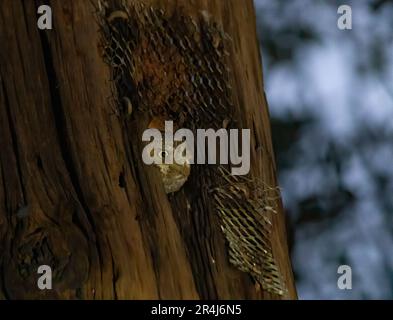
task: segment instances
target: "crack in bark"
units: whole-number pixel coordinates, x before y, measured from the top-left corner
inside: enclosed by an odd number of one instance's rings
[[[16,128],[13,121],[12,122],[11,110],[9,100],[4,83],[3,81],[2,84],[2,88],[4,96],[4,103],[7,116],[8,119],[9,129],[11,136],[12,148],[14,153],[19,184],[22,192],[22,202],[24,203],[20,203],[17,205],[21,206],[26,203],[26,191],[23,182],[23,178],[20,160],[20,153],[18,149],[18,140],[16,130]],[[9,208],[9,212],[11,212],[16,208]]]
[[[51,105],[55,122],[55,126],[63,161],[69,176],[70,180],[75,192],[77,202],[81,205],[88,223],[93,230],[93,234],[88,233],[81,227],[81,223],[77,223],[75,224],[86,238],[89,245],[93,244],[96,250],[100,267],[100,273],[102,278],[102,272],[101,268],[103,264],[103,258],[100,246],[96,240],[97,228],[88,205],[83,195],[79,180],[73,159],[70,155],[70,143],[67,137],[66,118],[65,116],[58,85],[59,81],[56,72],[49,41],[45,33],[40,32],[40,37],[46,72],[48,80],[51,101]],[[77,220],[80,221],[78,214],[73,214],[73,221]],[[89,272],[91,268],[91,257],[88,255],[89,267]]]

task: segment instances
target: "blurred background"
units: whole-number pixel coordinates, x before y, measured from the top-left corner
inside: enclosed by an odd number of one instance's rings
[[[289,236],[291,253],[299,299],[393,299],[393,0],[377,0],[336,1],[322,0],[254,0],[257,12],[257,25],[263,59],[265,87],[270,109],[274,144],[285,208],[289,219]],[[337,268],[343,264],[351,266],[353,279],[352,290],[339,290],[337,286]],[[345,3],[352,7],[352,30],[339,30],[337,26],[337,8]]]

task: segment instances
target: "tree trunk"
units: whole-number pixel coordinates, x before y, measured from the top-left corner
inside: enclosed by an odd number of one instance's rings
[[[254,8],[251,0],[199,0],[189,1],[167,0],[128,0],[124,6],[113,0],[103,9],[94,1],[76,0],[68,1],[54,0],[48,1],[53,13],[53,30],[38,30],[36,11],[41,1],[2,0],[0,4],[0,291],[0,298],[113,299],[267,299],[297,298],[287,248],[284,216],[280,198],[275,199],[273,204],[277,212],[271,215],[270,249],[283,285],[283,291],[269,290],[269,285],[231,263],[227,238],[221,230],[222,222],[214,209],[215,204],[200,179],[207,179],[205,170],[191,167],[191,176],[179,192],[166,195],[158,168],[143,164],[141,135],[152,119],[151,115],[132,103],[133,109],[119,115],[113,91],[119,89],[111,80],[114,74],[113,68],[105,62],[102,45],[105,40],[97,22],[97,10],[105,10],[103,19],[110,17],[110,10],[129,8],[143,2],[145,6],[139,10],[162,10],[169,24],[176,24],[181,16],[197,23],[201,37],[206,37],[204,25],[213,26],[230,37],[226,45],[227,56],[223,62],[229,71],[227,81],[233,108],[232,121],[238,128],[251,128],[251,172],[253,179],[274,188],[277,184],[267,105],[263,91],[262,71],[257,40]],[[38,268],[41,264],[52,267],[53,290],[40,290],[37,286]],[[208,40],[215,47],[214,37]]]

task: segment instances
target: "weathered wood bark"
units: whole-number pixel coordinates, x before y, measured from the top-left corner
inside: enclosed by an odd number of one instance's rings
[[[0,7],[0,298],[28,298],[139,299],[148,298],[193,299],[202,298],[237,299],[282,298],[256,288],[250,276],[233,267],[228,260],[225,240],[213,216],[187,208],[186,194],[200,192],[187,183],[181,194],[169,200],[163,189],[156,169],[144,166],[137,152],[142,130],[146,128],[148,119],[133,119],[126,127],[112,112],[110,101],[110,70],[103,61],[99,47],[99,35],[92,4],[86,0],[48,1],[53,11],[54,29],[45,31],[38,30],[36,12],[40,1],[2,0]],[[195,0],[191,1],[161,0],[144,1],[169,11],[181,9],[185,13],[195,16],[205,9],[233,39],[230,49],[231,80],[240,122],[244,128],[251,128],[254,138],[251,164],[253,173],[269,185],[276,186],[276,175],[271,142],[268,111],[263,92],[263,82],[252,0]],[[295,298],[296,294],[287,249],[283,210],[278,199],[279,212],[273,219],[273,252],[288,289],[283,298]],[[53,266],[54,290],[42,291],[37,288],[37,267],[43,264]]]

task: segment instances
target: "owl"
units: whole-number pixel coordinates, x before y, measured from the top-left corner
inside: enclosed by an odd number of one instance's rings
[[[184,165],[180,165],[175,163],[173,164],[163,164],[157,165],[159,168],[161,176],[165,191],[167,194],[174,193],[180,190],[185,183],[187,181],[191,171],[190,164],[186,163]]]
[[[165,146],[163,144],[162,148],[158,150],[158,155],[162,160],[162,164],[154,164],[158,167],[164,188],[167,194],[174,193],[180,190],[187,180],[191,172],[190,160],[187,156],[187,154],[183,148],[176,148],[183,142],[178,142],[174,141],[173,146]],[[159,129],[163,133],[164,133],[162,124],[157,123],[157,119],[153,119],[148,128],[155,128]],[[174,160],[171,164],[165,164],[165,159],[170,153],[173,155],[173,159],[178,159],[177,164]]]

